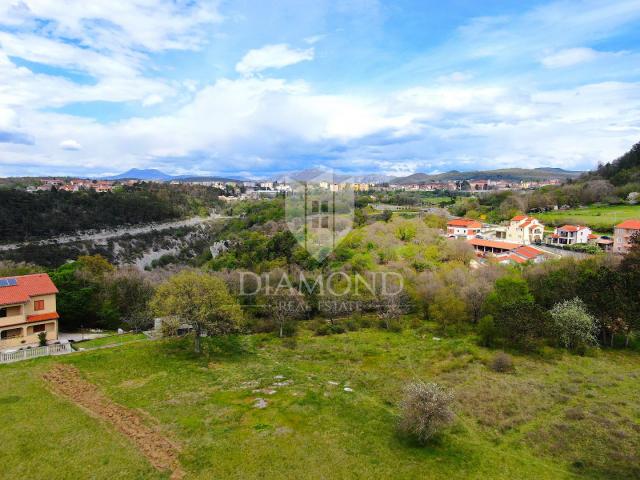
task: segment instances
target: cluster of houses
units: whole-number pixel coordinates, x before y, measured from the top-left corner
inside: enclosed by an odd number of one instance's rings
[[[447,224],[446,237],[463,239],[473,246],[476,253],[481,259],[493,261],[500,263],[524,263],[530,261],[535,263],[543,261],[546,257],[545,251],[531,245],[540,245],[544,244],[555,247],[562,247],[580,244],[587,244],[596,245],[604,251],[620,254],[626,254],[631,246],[631,239],[633,235],[640,234],[640,220],[627,220],[615,226],[613,238],[594,234],[590,228],[582,225],[566,225],[555,228],[553,234],[545,235],[545,226],[536,218],[524,215],[519,215],[512,218],[507,226],[500,226],[484,224],[474,219],[460,218],[450,220]]]
[[[29,186],[26,190],[31,193],[39,191],[49,191],[55,188],[56,190],[72,192],[85,191],[92,190],[101,193],[113,191],[114,187],[119,184],[132,184],[136,181],[125,181],[119,182],[107,180],[95,180],[75,178],[76,179],[42,178],[39,186]]]
[[[540,181],[513,181],[482,179],[475,179],[466,181],[456,181],[436,182],[405,184],[389,184],[389,190],[420,191],[472,191],[476,192],[485,191],[518,190],[536,189],[544,186],[557,185],[561,184],[561,179],[552,179]]]

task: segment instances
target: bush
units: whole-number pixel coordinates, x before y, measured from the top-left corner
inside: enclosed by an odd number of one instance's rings
[[[494,357],[490,365],[491,369],[496,372],[503,373],[509,372],[513,370],[513,360],[511,356],[503,352],[498,352]]]
[[[323,322],[319,322],[314,325],[314,330],[315,334],[319,336],[323,336],[335,334],[340,334],[345,333],[346,329],[342,324],[338,323]]]
[[[41,332],[38,334],[39,346],[45,346],[47,345],[47,341],[46,336],[47,336],[46,332]]]
[[[478,326],[478,332],[480,339],[480,344],[485,347],[489,347],[494,346],[497,335],[497,330],[494,321],[493,316],[487,315],[480,319]]]
[[[408,384],[404,389],[404,397],[400,404],[400,418],[398,426],[400,432],[415,440],[420,444],[424,444],[431,438],[453,422],[455,416],[450,408],[453,398],[452,394],[436,383],[427,383],[418,381]]]
[[[597,344],[597,337],[598,325],[596,320],[587,310],[586,306],[582,300],[577,298],[556,304],[551,311],[552,329],[559,342],[567,349],[585,349],[585,347],[592,346]]]

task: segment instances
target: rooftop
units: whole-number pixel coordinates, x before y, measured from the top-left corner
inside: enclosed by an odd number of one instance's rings
[[[6,280],[11,285],[5,286],[0,286],[0,305],[21,304],[28,302],[31,297],[42,295],[53,294],[58,293],[58,290],[47,274],[34,274],[14,277],[4,277],[0,278],[0,283],[3,283],[2,280]],[[9,280],[15,279],[15,285]]]

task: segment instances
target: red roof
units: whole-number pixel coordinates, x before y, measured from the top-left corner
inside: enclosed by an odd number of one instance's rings
[[[589,234],[588,237],[590,239],[596,239],[600,238],[599,235],[595,234]]]
[[[615,226],[617,228],[625,229],[640,230],[640,220],[631,219],[623,222]]]
[[[559,230],[573,232],[575,232],[586,229],[589,227],[578,225],[564,225],[557,230]]]
[[[482,224],[476,220],[461,218],[460,219],[456,219],[448,221],[447,224],[449,226],[461,227],[474,228],[481,228]]]
[[[14,286],[0,286],[0,305],[21,304],[28,302],[30,297],[58,293],[58,290],[47,274],[35,274],[15,277],[6,277],[0,278],[0,280],[15,278],[17,284]]]
[[[475,238],[468,241],[471,245],[476,246],[492,248],[507,250],[512,250],[518,248],[520,244],[505,242],[482,239]]]
[[[60,315],[56,312],[50,312],[52,313],[47,313],[27,316],[27,322],[35,322],[47,320],[58,319]]]
[[[511,221],[521,221],[527,219],[527,216],[523,215],[519,215],[512,218]]]
[[[510,254],[503,258],[508,258],[508,259],[520,264],[525,263],[526,263],[527,260],[523,259],[523,258],[513,254]]]
[[[527,259],[532,259],[538,256],[543,254],[543,252],[535,248],[528,246],[521,246],[514,250],[516,254]]]

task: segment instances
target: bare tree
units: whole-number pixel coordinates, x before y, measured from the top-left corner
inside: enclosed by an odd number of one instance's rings
[[[269,296],[267,302],[267,308],[269,313],[276,323],[278,327],[280,337],[285,336],[285,329],[291,322],[304,316],[308,308],[305,297],[298,291],[294,289],[287,289],[280,292]]]

